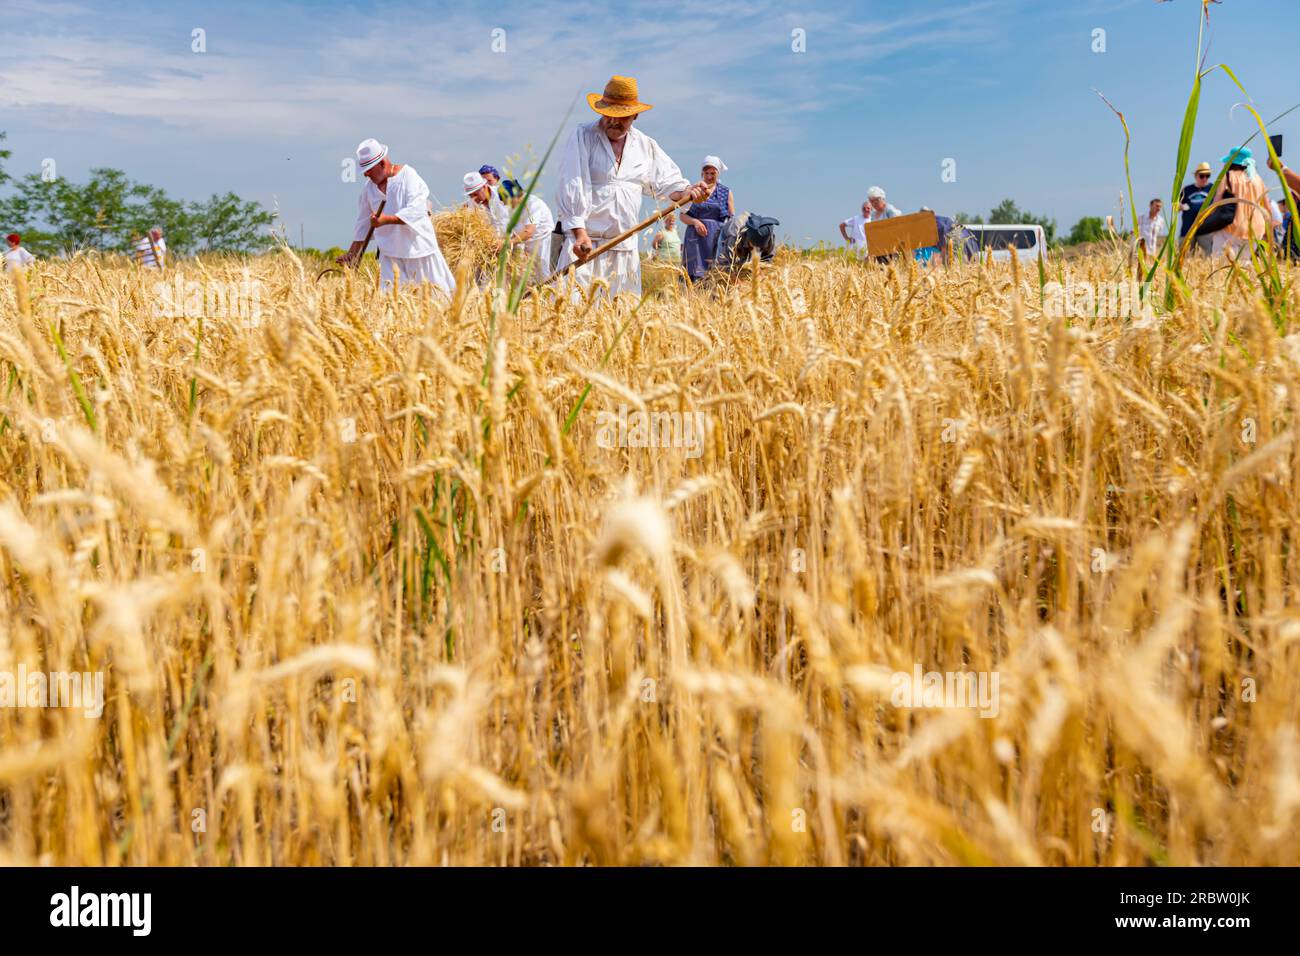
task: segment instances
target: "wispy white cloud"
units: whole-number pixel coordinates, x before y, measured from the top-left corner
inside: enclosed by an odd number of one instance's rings
[[[720,152],[737,171],[762,166],[781,143],[801,150],[829,121],[833,130],[824,147],[835,150],[835,124],[861,124],[869,97],[956,68],[962,51],[997,36],[999,13],[1018,0],[965,0],[865,17],[855,1],[792,12],[789,0],[724,0],[691,6],[660,1],[613,7],[605,2],[506,3],[491,9],[290,5],[155,6],[148,20],[127,19],[111,4],[8,0],[32,14],[0,20],[0,109],[23,117],[28,128],[78,131],[92,153],[98,132],[129,130],[133,137],[145,134],[156,152],[231,166],[262,149],[282,162],[292,156],[297,176],[338,182],[338,163],[364,135],[381,136],[421,169],[438,195],[465,169],[531,144],[540,153],[571,103],[615,72],[636,75],[646,99],[657,106],[638,123],[668,146],[689,173],[705,152]],[[321,203],[303,186],[260,172],[287,207]],[[190,52],[190,29],[199,24],[206,29],[207,53]],[[505,28],[506,53],[492,53],[491,30]],[[791,51],[791,30],[807,32],[807,53]],[[591,117],[580,97],[573,119]],[[797,170],[769,174],[796,178]]]

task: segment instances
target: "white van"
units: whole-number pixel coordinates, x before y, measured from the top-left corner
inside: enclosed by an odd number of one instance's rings
[[[1009,262],[1013,254],[1022,261],[1032,261],[1044,258],[1047,245],[1044,228],[1038,225],[963,224],[963,228],[978,242],[981,258],[991,251],[993,262]]]

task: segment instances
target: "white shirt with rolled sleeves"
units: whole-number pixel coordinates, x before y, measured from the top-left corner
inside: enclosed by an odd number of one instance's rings
[[[1148,253],[1156,253],[1162,239],[1169,232],[1161,212],[1153,218],[1147,213],[1142,213],[1138,219],[1139,227],[1138,231],[1139,237],[1145,241]]]
[[[595,121],[577,126],[566,142],[561,160],[555,207],[566,235],[557,267],[562,269],[574,260],[572,230],[585,227],[594,247],[639,223],[642,198],[667,199],[672,192],[689,189],[691,184],[655,140],[634,127],[628,131],[621,160],[616,162],[611,142]],[[640,296],[640,263],[636,236],[631,236],[607,253],[573,271],[579,287],[587,287],[596,277],[608,281],[610,297],[624,291]]]
[[[531,278],[535,280],[544,278],[550,261],[551,235],[554,229],[555,221],[550,209],[543,200],[536,196],[530,196],[525,204],[514,232],[518,233],[530,224],[535,227],[532,237],[522,243],[526,256],[532,259]]]
[[[358,212],[353,241],[363,241],[370,228],[370,216],[385,202],[384,214],[402,218],[402,224],[381,226],[375,229],[374,240],[380,257],[382,285],[386,290],[395,281],[415,283],[428,282],[450,294],[454,292],[455,280],[440,251],[429,211],[429,193],[427,185],[411,166],[404,166],[386,182],[386,192],[382,192],[367,178],[358,201]]]
[[[498,191],[499,185],[491,187],[488,208],[488,214],[498,232],[504,235],[513,210],[501,200]]]
[[[859,214],[842,221],[849,236],[850,248],[856,251],[865,250],[866,244],[864,225],[869,221],[867,217]]]

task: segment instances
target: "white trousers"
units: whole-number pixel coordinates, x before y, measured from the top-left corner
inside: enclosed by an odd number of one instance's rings
[[[639,299],[641,292],[640,257],[637,249],[625,250],[614,249],[579,267],[561,281],[576,283],[575,297],[585,292],[595,278],[604,279],[608,284],[608,295],[611,299],[621,293],[627,293]],[[566,234],[557,268],[562,269],[575,260],[572,248],[572,238]],[[593,245],[599,245],[602,240],[592,237]]]
[[[551,233],[540,236],[535,236],[522,244],[524,254],[521,258],[520,268],[524,267],[524,262],[530,262],[528,281],[530,285],[541,282],[551,274]]]
[[[455,292],[455,280],[440,251],[436,251],[425,256],[417,258],[395,258],[384,255],[380,255],[381,275],[381,289],[386,292],[395,284],[410,284],[429,283],[441,289],[449,295]]]

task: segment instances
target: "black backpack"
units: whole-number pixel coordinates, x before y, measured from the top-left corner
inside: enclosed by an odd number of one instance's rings
[[[743,234],[744,240],[751,250],[758,250],[763,261],[770,261],[774,254],[776,246],[776,235],[775,228],[781,224],[774,218],[755,215],[751,214],[746,221]]]

